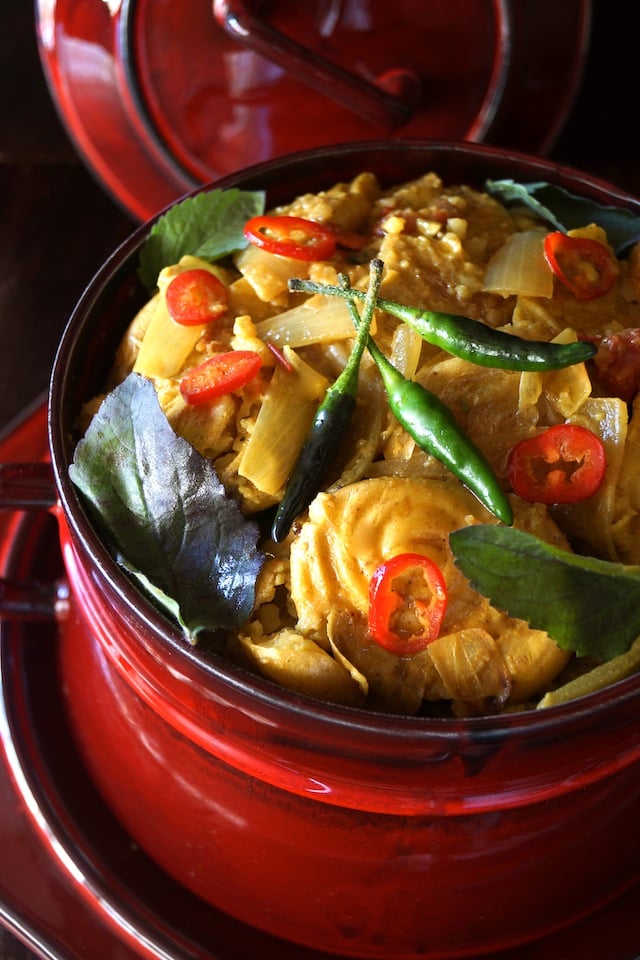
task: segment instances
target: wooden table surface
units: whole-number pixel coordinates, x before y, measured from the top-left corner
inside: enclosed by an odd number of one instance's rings
[[[0,89],[2,93],[0,121],[0,430],[8,424],[33,400],[46,390],[50,368],[61,331],[86,282],[112,249],[133,230],[134,222],[105,192],[80,161],[59,120],[43,77],[37,53],[32,0],[3,0],[3,29],[0,33]],[[583,83],[567,123],[552,152],[553,158],[585,169],[640,195],[639,130],[636,97],[640,79],[635,47],[635,31],[624,15],[625,6],[595,0],[593,33]],[[34,955],[0,928],[0,960],[26,960]]]

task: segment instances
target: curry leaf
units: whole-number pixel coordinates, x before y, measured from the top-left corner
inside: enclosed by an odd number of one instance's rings
[[[544,182],[521,184],[511,180],[488,181],[485,186],[488,192],[506,205],[516,203],[524,205],[542,219],[563,232],[595,223],[606,231],[608,239],[617,255],[640,239],[640,217],[629,210],[621,207],[599,204],[584,197],[578,196],[560,187]]]
[[[257,549],[258,526],[244,519],[236,502],[227,496],[212,464],[172,430],[159,404],[153,383],[136,374],[130,374],[103,402],[86,433],[77,446],[69,476],[81,492],[116,552],[123,554],[125,567],[140,571],[140,583],[148,579],[152,596],[174,614],[190,640],[201,631],[236,628],[248,619],[254,604],[256,578],[264,559]]]
[[[140,251],[139,276],[150,292],[155,288],[158,274],[164,267],[178,262],[181,257],[186,254],[213,261],[245,248],[247,244],[243,231],[246,221],[264,211],[265,195],[263,191],[246,191],[233,188],[227,190],[215,189],[188,197],[172,206],[153,225]]]
[[[457,530],[450,535],[451,548],[457,565],[477,591],[488,598],[492,604],[514,617],[525,620],[534,628],[545,630],[561,648],[572,650],[580,655],[589,654],[608,660],[626,651],[640,634],[640,568],[573,554],[547,544],[530,534],[508,527],[485,525],[477,525]]]

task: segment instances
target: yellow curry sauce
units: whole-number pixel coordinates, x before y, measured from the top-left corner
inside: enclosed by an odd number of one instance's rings
[[[581,303],[549,273],[542,293],[493,288],[491,268],[513,235],[540,228],[524,210],[509,211],[489,195],[464,186],[446,187],[434,172],[392,190],[382,190],[374,176],[367,173],[318,195],[303,196],[276,211],[315,220],[368,238],[363,251],[339,250],[328,262],[308,263],[280,257],[251,246],[222,267],[187,257],[161,272],[158,293],[133,320],[118,351],[109,386],[117,385],[133,369],[151,379],[172,428],[214,463],[220,479],[248,516],[276,504],[325,390],[342,369],[351,348],[354,329],[343,301],[288,292],[291,276],[336,284],[338,272],[347,273],[354,288],[366,289],[369,260],[376,255],[385,263],[380,296],[408,305],[467,316],[527,339],[570,341],[583,335],[602,336],[640,326],[640,272],[635,255],[622,262],[614,288],[596,300]],[[573,669],[570,657],[548,635],[502,613],[472,589],[453,562],[447,534],[467,524],[498,522],[456,478],[415,444],[390,413],[375,365],[366,354],[361,367],[358,402],[348,439],[338,452],[331,484],[319,494],[282,544],[262,543],[267,559],[256,587],[256,607],[249,623],[228,641],[228,656],[282,685],[333,702],[403,713],[469,714],[531,706]],[[624,400],[599,395],[584,364],[545,373],[523,373],[477,366],[426,344],[412,329],[377,310],[373,332],[378,344],[397,367],[440,397],[488,459],[507,491],[506,459],[513,444],[549,425],[567,422],[583,424],[601,437],[607,450],[607,475],[599,492],[580,504],[554,508],[513,499],[514,525],[556,545],[627,563],[640,563],[640,428]],[[439,638],[413,657],[398,657],[373,642],[367,627],[368,584],[374,570],[384,559],[402,552],[418,552],[436,560],[447,582],[449,601]],[[182,373],[213,353],[229,349],[256,350],[264,360],[260,375],[246,387],[201,407],[187,404],[178,390]],[[215,273],[228,286],[229,312],[215,324],[176,330],[162,298],[171,277],[196,265]],[[587,224],[575,233],[607,242],[601,228]]]

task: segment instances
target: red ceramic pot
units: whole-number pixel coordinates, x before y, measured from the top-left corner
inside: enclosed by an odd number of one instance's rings
[[[543,711],[467,720],[406,719],[322,704],[277,688],[212,655],[186,647],[177,630],[126,580],[88,519],[68,477],[74,420],[81,403],[100,389],[116,344],[144,295],[136,277],[136,253],[148,229],[146,225],[118,250],[89,285],[64,334],[54,368],[50,396],[50,440],[64,558],[73,595],[71,613],[62,626],[60,669],[70,721],[85,761],[102,794],[134,840],[185,887],[243,921],[298,943],[347,957],[448,958],[485,954],[532,940],[589,914],[636,881],[640,859],[640,678],[630,679],[573,703]],[[473,145],[364,143],[289,156],[227,178],[220,185],[267,189],[270,205],[368,169],[393,184],[433,168],[448,181],[481,185],[486,177],[551,181],[602,202],[615,203],[640,213],[640,202],[588,177],[542,161]]]

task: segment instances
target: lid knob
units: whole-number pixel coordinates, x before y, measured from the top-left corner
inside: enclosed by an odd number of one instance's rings
[[[286,72],[345,106],[362,117],[380,126],[392,128],[406,124],[418,107],[422,91],[420,80],[413,72],[401,68],[385,71],[374,84],[348,71],[294,40],[255,16],[243,0],[213,0],[213,12],[217,21],[234,40],[276,63]]]

